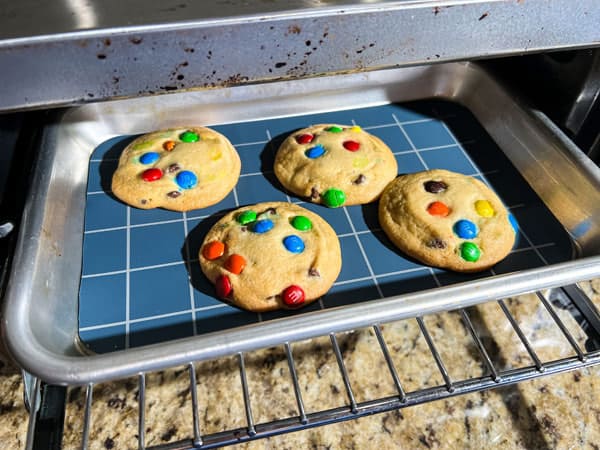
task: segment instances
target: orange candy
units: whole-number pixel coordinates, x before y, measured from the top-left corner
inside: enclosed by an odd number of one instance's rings
[[[246,261],[244,257],[238,254],[232,254],[225,263],[224,267],[229,271],[234,274],[239,275],[244,269],[246,265]]]
[[[171,140],[170,140],[163,142],[163,148],[167,151],[172,151],[175,146],[175,142]]]
[[[224,254],[225,250],[225,244],[219,241],[214,241],[205,245],[202,251],[204,257],[209,260],[214,260],[220,257]]]
[[[430,205],[426,208],[430,215],[445,217],[450,213],[450,211],[447,205],[441,202],[437,201],[430,203]]]

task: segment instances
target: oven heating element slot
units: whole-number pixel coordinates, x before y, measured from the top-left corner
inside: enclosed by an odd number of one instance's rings
[[[306,408],[297,363],[293,353],[294,341],[281,344],[288,368],[297,414],[261,423],[256,423],[248,372],[247,361],[250,353],[239,352],[236,356],[245,415],[245,426],[203,435],[200,423],[201,399],[198,398],[197,386],[203,375],[198,372],[197,362],[189,362],[186,367],[191,404],[191,425],[188,438],[165,444],[149,445],[146,430],[149,416],[146,380],[149,372],[139,374],[137,378],[138,423],[137,440],[139,449],[169,450],[194,448],[208,449],[339,422],[455,396],[512,384],[538,377],[591,366],[600,362],[600,347],[583,349],[560,315],[569,314],[585,332],[588,342],[597,342],[597,325],[582,312],[588,308],[580,308],[572,298],[576,293],[578,302],[585,301],[588,307],[595,308],[588,296],[577,286],[573,285],[546,292],[537,291],[531,298],[542,309],[548,312],[552,327],[565,338],[575,355],[557,359],[542,360],[535,349],[536,343],[526,332],[511,312],[506,300],[490,301],[481,305],[488,307],[496,304],[503,314],[497,316],[505,319],[511,331],[515,333],[529,358],[527,365],[520,367],[500,368],[467,309],[444,312],[440,314],[459,314],[465,332],[474,348],[483,372],[481,376],[462,379],[453,379],[426,323],[427,316],[416,317],[420,335],[424,339],[443,382],[435,386],[423,386],[406,392],[397,368],[400,361],[394,359],[381,324],[374,324],[368,329],[376,338],[374,351],[381,352],[388,374],[381,373],[381,377],[390,376],[397,394],[358,402],[338,336],[334,333],[329,334],[330,353],[334,355],[341,382],[338,391],[345,393],[346,401],[343,406],[309,412]],[[88,448],[94,424],[93,406],[94,392],[101,384],[87,384],[85,391],[83,423],[80,442],[81,448]],[[35,420],[31,420],[28,438],[33,439]],[[549,300],[556,291],[562,302]],[[499,348],[498,354],[507,349]]]

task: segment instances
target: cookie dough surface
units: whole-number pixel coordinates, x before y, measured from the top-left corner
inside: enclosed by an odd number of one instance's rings
[[[472,272],[485,270],[504,258],[511,250],[515,242],[516,224],[496,194],[482,182],[474,178],[444,170],[432,170],[402,176],[391,182],[382,195],[379,206],[379,220],[385,233],[400,250],[428,265],[463,272]]]
[[[241,308],[253,311],[265,311],[300,306],[313,302],[328,291],[341,270],[341,251],[339,241],[332,227],[318,215],[297,205],[283,202],[267,202],[241,208],[227,214],[216,223],[207,234],[199,253],[200,264],[203,272],[215,286],[218,296]]]
[[[239,155],[226,137],[211,129],[200,127],[188,127],[162,130],[140,136],[128,145],[121,154],[118,167],[113,176],[112,183],[112,191],[115,196],[127,204],[142,209],[163,208],[176,211],[186,211],[206,207],[219,202],[231,191],[237,182],[241,167]]]
[[[292,133],[281,145],[276,155],[274,169],[277,177],[285,188],[299,196],[307,198],[314,203],[320,203],[330,207],[368,203],[377,199],[385,187],[397,174],[397,162],[392,152],[384,142],[356,126],[322,124],[313,126]]]

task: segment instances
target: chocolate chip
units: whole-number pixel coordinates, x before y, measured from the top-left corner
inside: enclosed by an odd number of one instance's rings
[[[432,248],[441,249],[445,249],[447,245],[445,241],[444,241],[440,239],[436,238],[431,240],[427,243],[427,247]]]
[[[316,277],[320,277],[320,272],[315,268],[310,268],[308,272],[309,274],[309,276]]]
[[[363,174],[361,174],[352,182],[355,184],[359,185],[365,182],[366,178]]]
[[[240,229],[242,232],[246,232],[248,229],[248,227],[246,226],[241,226]]]
[[[315,200],[319,199],[320,195],[320,194],[316,187],[312,187],[311,192],[311,199]]]
[[[171,191],[167,193],[167,196],[170,198],[176,198],[180,196],[182,194],[178,191]]]
[[[104,448],[108,450],[110,450],[114,448],[114,441],[112,438],[108,437],[104,442]]]
[[[145,199],[141,199],[140,202],[143,206],[144,205],[147,203],[147,200]]]
[[[182,168],[176,163],[172,163],[174,164],[169,165],[166,170],[167,173],[173,173],[180,170]]]
[[[424,187],[427,192],[434,193],[439,193],[445,191],[448,187],[448,185],[442,181],[428,181],[424,183]]]
[[[269,208],[264,212],[272,215],[275,215],[276,213],[276,209],[274,208]]]

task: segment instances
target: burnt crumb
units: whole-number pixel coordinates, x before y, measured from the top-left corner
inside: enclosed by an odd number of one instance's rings
[[[359,185],[362,184],[366,181],[366,178],[364,174],[360,174],[353,182],[353,184]]]
[[[541,420],[541,424],[544,429],[556,439],[560,438],[560,434],[558,429],[555,423],[550,416],[546,415],[544,415]]]
[[[195,49],[190,47],[186,48],[183,50],[187,53],[194,53],[195,51]]]
[[[298,34],[301,32],[301,28],[297,25],[293,25],[288,28],[288,32],[292,34]]]
[[[92,93],[87,93],[87,96],[91,98],[95,97],[94,96],[94,94]]]
[[[306,42],[305,40],[305,45],[310,47],[311,43],[310,39],[309,41],[308,39]]]
[[[581,374],[578,372],[574,372],[573,374],[573,378],[575,382],[580,382],[581,378]]]
[[[159,88],[166,91],[173,91],[179,89],[177,88],[179,87],[170,85],[168,86],[160,86]]]
[[[110,46],[111,44],[111,40],[108,38],[107,37],[104,41],[104,45],[106,46]]]
[[[114,441],[112,438],[108,437],[109,438],[106,438],[103,444],[105,449],[110,450],[114,448]]]
[[[285,62],[279,62],[275,64],[276,69],[277,68],[281,68],[287,65],[287,63]]]
[[[311,267],[308,272],[310,276],[315,277],[320,277],[320,273],[316,268],[312,267]]]
[[[440,12],[440,7],[437,7],[437,6],[433,8],[434,15],[438,15]]]
[[[110,398],[107,402],[108,407],[115,409],[122,409],[126,406],[126,402],[125,398],[115,397],[112,398]]]
[[[176,78],[178,79],[176,80],[182,80],[184,79],[184,75],[183,74],[179,74]]]
[[[247,232],[248,228],[247,226],[241,226],[240,229],[242,232]]]
[[[446,242],[440,239],[436,238],[435,238],[426,243],[427,247],[432,248],[441,249],[445,249],[447,246]]]
[[[141,44],[143,40],[142,38],[138,37],[132,37],[129,39],[132,44],[137,45]]]
[[[311,190],[311,194],[310,198],[314,200],[317,200],[320,196],[320,194],[316,187],[312,187]]]
[[[473,401],[469,399],[468,401],[467,399],[466,408],[468,409],[472,409],[473,407]]]
[[[547,393],[548,391],[548,389],[546,385],[544,385],[539,388],[539,392],[543,393]]]
[[[178,191],[171,191],[167,193],[167,196],[170,198],[177,198],[182,194]]]
[[[336,385],[332,384],[330,385],[331,391],[334,394],[339,394],[340,392],[339,388]]]
[[[166,432],[161,435],[161,440],[167,442],[165,441],[170,441],[176,433],[177,432],[177,428],[173,426],[174,427],[169,428]]]
[[[98,55],[97,53],[97,58],[102,60],[106,59],[107,55],[106,57],[106,54],[100,53]]]
[[[118,77],[113,77],[112,79],[114,84],[117,84],[120,80],[120,78]]]
[[[479,21],[480,21],[486,18],[489,14],[490,13],[486,12],[480,16],[478,20]]]

